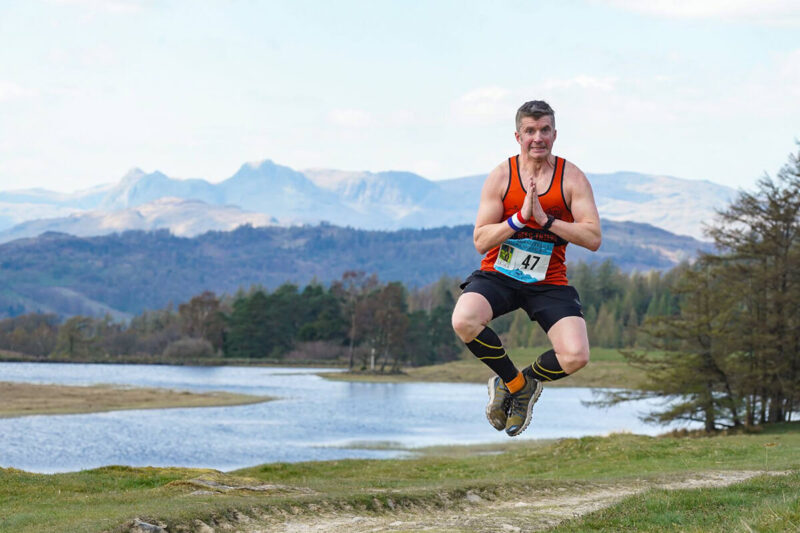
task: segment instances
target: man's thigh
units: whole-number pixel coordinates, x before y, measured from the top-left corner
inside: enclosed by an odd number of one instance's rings
[[[547,333],[549,339],[556,354],[586,354],[588,357],[589,347],[589,343],[587,330],[585,321],[582,317],[574,316],[567,316],[562,318],[551,326]]]
[[[461,317],[473,321],[478,322],[484,325],[491,321],[492,317],[492,307],[486,297],[479,293],[475,292],[465,292],[459,298],[456,303],[453,313],[454,317]]]
[[[522,299],[522,305],[531,319],[539,323],[543,330],[548,334],[553,326],[565,318],[583,318],[582,307],[578,294],[573,286],[562,286],[546,285],[532,288]]]
[[[487,322],[492,319],[503,315],[517,308],[518,307],[516,291],[511,287],[487,273],[480,271],[475,271],[461,286],[463,292],[459,300],[466,297],[471,294],[476,294],[482,296],[485,301],[489,303],[491,313]],[[476,302],[479,300],[469,297],[466,302]]]

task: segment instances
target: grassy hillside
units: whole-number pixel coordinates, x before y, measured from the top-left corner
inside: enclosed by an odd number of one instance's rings
[[[548,442],[511,441],[503,445],[433,448],[402,460],[352,460],[263,465],[228,473],[194,469],[110,467],[70,474],[39,475],[0,468],[0,531],[29,532],[58,531],[130,531],[136,519],[174,531],[209,531],[209,526],[247,531],[363,531],[374,530],[412,531],[428,527],[435,531],[529,531],[557,525],[557,531],[790,531],[800,525],[800,423],[778,425],[762,433],[697,438],[647,437],[623,434]]]

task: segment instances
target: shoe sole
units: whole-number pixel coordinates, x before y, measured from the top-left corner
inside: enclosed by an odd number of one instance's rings
[[[491,406],[494,402],[496,396],[495,393],[495,388],[494,384],[497,377],[491,377],[488,382],[488,386],[489,402],[486,408],[486,415],[487,419],[490,423],[490,425],[498,431],[502,431],[505,427],[505,422],[503,422],[503,426],[499,428],[495,425],[491,416],[490,417],[491,410]]]
[[[530,423],[532,418],[532,411],[533,407],[538,400],[543,388],[543,384],[540,380],[536,380],[537,385],[532,398],[528,405],[526,416],[525,420],[521,428],[512,434],[507,432],[510,437],[516,436],[524,432]]]

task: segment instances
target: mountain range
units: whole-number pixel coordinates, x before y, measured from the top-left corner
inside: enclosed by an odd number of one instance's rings
[[[167,229],[176,236],[193,237],[211,230],[228,231],[246,223],[255,227],[327,223],[369,230],[388,230],[450,226],[473,223],[485,174],[435,181],[405,171],[357,172],[327,169],[295,170],[268,160],[244,164],[234,175],[216,184],[202,179],[174,179],[158,171],[147,173],[139,169],[132,169],[116,183],[72,193],[60,193],[39,189],[0,191],[0,242],[35,236],[50,230],[81,236],[102,235],[129,230]],[[588,174],[601,217],[608,220],[646,223],[673,233],[703,239],[702,224],[711,220],[715,210],[726,206],[736,193],[735,189],[704,181],[630,172],[617,172],[609,174]]]

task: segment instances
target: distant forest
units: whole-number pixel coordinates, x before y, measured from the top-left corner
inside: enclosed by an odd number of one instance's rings
[[[338,362],[354,368],[372,367],[374,361],[379,371],[397,370],[406,365],[425,365],[457,359],[463,348],[450,326],[450,315],[460,291],[458,278],[443,277],[426,287],[410,290],[400,282],[382,282],[375,276],[351,270],[327,287],[315,282],[302,288],[286,282],[272,291],[259,285],[222,297],[206,290],[181,304],[140,313],[126,323],[114,321],[110,316],[99,318],[79,314],[62,321],[54,314],[31,313],[0,320],[0,349],[27,355],[67,361],[140,361],[185,363],[222,358],[237,360],[265,360],[291,362]],[[595,345],[610,347],[635,346],[639,324],[649,316],[672,314],[679,304],[670,289],[678,271],[667,273],[626,274],[610,261],[597,264],[580,263],[573,271],[572,281],[582,295],[587,322]],[[494,326],[511,346],[545,343],[545,335],[521,312],[496,319]]]

